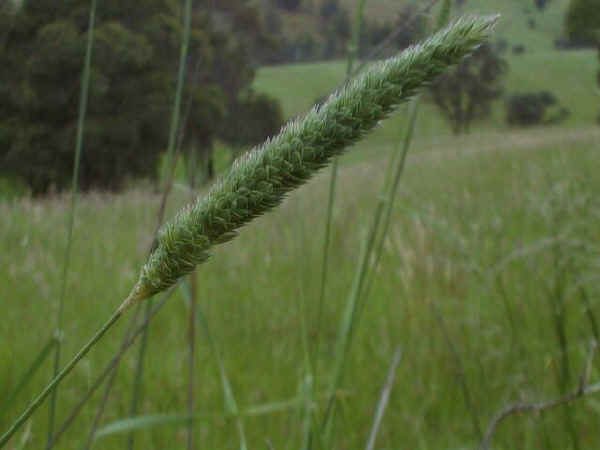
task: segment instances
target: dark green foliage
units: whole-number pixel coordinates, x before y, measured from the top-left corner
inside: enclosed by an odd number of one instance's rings
[[[567,109],[560,107],[556,98],[550,91],[541,91],[540,92],[516,94],[512,95],[508,100],[506,104],[506,120],[509,125],[514,126],[526,126],[557,123],[564,120],[568,117],[569,113]]]
[[[489,116],[492,102],[500,97],[503,92],[503,79],[508,67],[507,63],[492,45],[486,43],[480,47],[470,57],[465,59],[454,69],[447,72],[433,83],[430,88],[431,95],[435,103],[449,122],[455,134],[468,132],[473,121],[483,119]]]
[[[237,147],[243,147],[249,144],[255,145],[263,141],[265,137],[274,135],[281,127],[283,120],[283,114],[279,103],[271,98],[263,94],[250,93],[250,94],[238,100],[236,108],[232,110],[228,117],[227,124],[223,129],[221,137],[228,143]]]
[[[567,37],[572,45],[581,46],[593,46],[596,42],[600,41],[600,0],[571,0],[567,12],[565,22]]]
[[[166,149],[169,118],[174,94],[180,42],[183,31],[181,2],[169,0],[148,0],[141,9],[135,0],[105,0],[99,3],[91,72],[89,99],[80,174],[81,188],[119,189],[129,178],[152,178],[156,176],[161,153]],[[44,194],[50,189],[64,190],[71,180],[81,75],[87,32],[88,0],[37,0],[28,2],[15,14],[0,11],[0,25],[8,24],[4,38],[5,52],[0,53],[0,176],[15,176],[24,180],[35,194]],[[186,121],[184,148],[195,145],[208,152],[231,111],[237,113],[238,97],[248,98],[254,74],[249,57],[254,48],[260,46],[262,37],[256,13],[240,2],[231,12],[233,28],[244,29],[237,34],[213,27],[213,15],[201,8],[194,12],[189,53],[190,57],[183,102]]]

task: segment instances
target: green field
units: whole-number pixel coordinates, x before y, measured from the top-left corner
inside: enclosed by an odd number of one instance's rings
[[[562,125],[568,128],[585,126],[594,122],[598,116],[598,99],[595,93],[594,85],[598,68],[596,53],[591,50],[567,51],[544,50],[537,52],[527,52],[522,55],[508,55],[509,70],[507,74],[505,89],[507,95],[518,93],[548,90],[554,94],[562,105],[570,110],[570,116]],[[259,70],[255,85],[257,89],[281,99],[285,115],[290,118],[304,113],[315,101],[338,87],[343,79],[346,66],[345,62],[325,62],[319,63],[266,67]],[[419,138],[436,140],[441,137],[451,135],[451,129],[436,107],[425,97],[418,129]],[[401,119],[392,119],[384,123],[380,129],[358,145],[362,149],[372,149],[392,142],[398,138],[401,132]],[[475,123],[474,130],[481,132],[506,130],[504,102],[501,100],[496,102],[492,117],[484,122]]]
[[[507,402],[557,395],[556,378],[561,354],[552,323],[552,305],[557,288],[562,290],[572,382],[575,386],[592,335],[576,284],[593,275],[598,253],[599,181],[597,152],[600,130],[591,129],[553,140],[546,132],[508,136],[487,136],[487,147],[480,147],[481,135],[465,139],[458,147],[411,157],[382,261],[356,339],[344,386],[344,428],[338,440],[338,448],[358,448],[364,441],[393,350],[400,345],[404,354],[380,439],[381,448],[466,448],[477,442],[456,374],[463,370],[482,426]],[[292,196],[283,208],[246,228],[238,239],[220,250],[198,271],[202,307],[219,346],[239,404],[244,407],[295,398],[303,378],[302,317],[309,328],[314,326],[319,279],[327,179],[324,175]],[[24,200],[2,205],[1,238],[5,245],[1,258],[0,284],[8,301],[2,324],[0,387],[5,394],[52,332],[48,319],[53,316],[59,283],[67,199],[42,202]],[[140,189],[121,195],[87,195],[81,203],[76,224],[74,253],[66,306],[65,354],[72,354],[115,307],[131,285],[151,237],[157,198]],[[322,352],[319,356],[323,373],[330,371],[331,353],[343,303],[347,295],[385,160],[344,167],[334,219],[331,282],[327,289]],[[143,413],[184,412],[186,385],[186,304],[177,293],[153,324],[147,362]],[[525,448],[535,448],[546,432],[559,448],[568,448],[568,435],[561,424],[564,412],[559,409],[542,416],[509,421],[499,432],[497,441],[507,447],[518,438]],[[250,448],[263,448],[266,438],[277,448],[294,448],[301,425],[295,410],[245,420]],[[60,394],[60,411],[65,415],[117,348],[125,323],[70,376]],[[204,337],[198,341],[199,366],[197,388],[201,413],[218,414],[224,408],[216,364]],[[205,448],[235,448],[235,421],[216,418],[198,425],[198,435]],[[584,448],[599,446],[597,402],[577,403],[573,412]],[[117,420],[126,414],[134,361],[130,356],[121,369],[105,420]],[[157,427],[138,433],[141,448],[166,448],[167,443],[184,442],[185,434],[176,427]],[[59,448],[76,448],[93,418],[96,395]],[[2,428],[44,383],[48,373],[43,370],[21,397],[3,413]],[[43,443],[46,415],[40,412],[31,423],[32,449]],[[121,448],[124,437],[112,437],[98,443],[98,448]],[[597,288],[593,282],[584,284],[598,314]],[[448,345],[453,345],[461,362],[459,366]],[[172,209],[185,200],[181,195],[172,202]],[[436,319],[435,310],[442,314],[444,327]],[[325,390],[322,377],[316,392]]]
[[[508,55],[507,93],[549,89],[572,114],[561,126],[509,130],[504,123],[502,102],[497,103],[491,120],[478,124],[469,135],[456,137],[426,96],[420,110],[415,139],[393,211],[392,221],[354,339],[338,398],[340,406],[333,449],[364,449],[393,354],[400,347],[402,355],[376,449],[476,449],[491,419],[508,404],[554,399],[577,388],[600,317],[600,290],[597,282],[600,253],[600,128],[596,123],[600,102],[594,90],[598,59],[593,51],[556,52],[550,44],[560,33],[565,0],[553,0],[532,31],[526,25],[522,1],[471,0],[469,10],[504,13],[498,32],[513,44],[528,42],[525,55]],[[290,196],[281,207],[244,228],[237,239],[216,249],[211,259],[196,271],[201,309],[211,335],[198,324],[195,383],[198,419],[195,426],[198,449],[240,449],[239,422],[227,412],[219,366],[209,342],[215,342],[239,409],[282,406],[274,411],[241,418],[250,449],[301,449],[306,407],[324,412],[339,325],[389,159],[403,135],[407,114],[404,108],[343,158],[333,219],[329,276],[320,331],[317,318],[329,176],[327,170]],[[38,353],[54,333],[71,197],[64,195],[41,200],[24,197],[0,198],[0,307],[0,435],[48,381],[52,368],[50,357],[14,402],[4,403]],[[118,306],[135,281],[152,240],[160,197],[152,186],[139,184],[120,194],[90,193],[81,196],[77,210],[64,320],[63,361],[78,350]],[[189,304],[179,287],[153,322],[150,333],[140,414],[187,414]],[[501,424],[494,435],[493,449],[600,449],[600,396],[596,395],[538,414],[515,415]],[[341,84],[346,63],[328,62],[260,68],[254,87],[280,98],[287,118],[302,114],[317,99]],[[118,349],[128,323],[123,319],[60,386],[57,421],[62,423]],[[102,421],[105,425],[128,417],[136,363],[134,348],[122,362]],[[186,449],[184,422],[140,428],[136,433],[136,449]],[[56,448],[79,449],[86,440],[103,392],[98,390]],[[49,415],[43,406],[8,448],[44,449]],[[395,0],[367,1],[370,18],[385,17],[395,11]],[[99,438],[94,449],[127,449],[127,433]],[[169,217],[189,200],[189,192],[177,182],[168,206]],[[321,337],[314,379],[308,379],[306,348],[313,349],[318,333]],[[589,383],[600,382],[600,357],[597,353],[589,372]]]

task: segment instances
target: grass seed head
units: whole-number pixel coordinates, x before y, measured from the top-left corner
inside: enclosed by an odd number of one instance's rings
[[[212,246],[229,241],[235,237],[237,229],[278,205],[287,193],[305,182],[315,173],[374,128],[377,124],[448,68],[475,50],[489,35],[498,18],[469,16],[461,18],[423,42],[407,49],[399,55],[373,65],[365,72],[331,95],[323,105],[313,107],[306,115],[287,124],[278,135],[237,159],[228,174],[211,188],[208,194],[182,209],[173,219],[162,227],[157,236],[157,245],[143,267],[138,281],[122,308],[134,302],[151,296],[172,286],[181,278],[207,259]]]

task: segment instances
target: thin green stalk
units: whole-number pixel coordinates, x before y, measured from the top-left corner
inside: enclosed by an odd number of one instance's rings
[[[327,208],[326,216],[322,266],[320,290],[318,304],[318,312],[316,326],[315,348],[313,357],[316,361],[318,357],[320,336],[320,331],[322,319],[324,298],[326,289],[329,259],[329,253],[333,213],[335,198],[338,168],[338,160],[336,156],[332,161]],[[347,82],[353,74],[354,61],[358,56],[360,45],[360,34],[366,0],[358,0],[355,22],[351,41],[349,45],[345,81]],[[315,371],[317,365],[315,363]]]
[[[374,253],[374,262],[372,271],[365,290],[365,296],[369,294],[375,278],[375,272],[378,266],[381,256],[383,252],[383,248],[391,222],[392,214],[399,183],[405,168],[407,155],[413,139],[419,109],[420,97],[416,97],[410,104],[408,124],[404,136],[399,161],[394,165],[396,159],[395,154],[391,159],[390,169],[396,167],[393,175],[389,173],[385,176],[390,180],[388,184],[391,184],[387,193],[385,216],[383,220],[383,224],[376,249]]]
[[[184,30],[183,37],[180,49],[180,57],[176,91],[172,116],[171,121],[167,151],[167,166],[173,168],[174,151],[178,133],[181,108],[181,101],[185,77],[185,72],[187,61],[191,31],[192,5],[192,0],[185,0],[184,21]],[[144,330],[140,344],[130,411],[131,416],[137,415],[139,400],[142,394],[142,383],[144,367],[144,362],[147,346],[149,326]],[[145,319],[149,319],[152,308],[152,302],[150,298],[145,311]],[[131,433],[128,438],[128,449],[132,450],[134,446],[135,434]],[[167,193],[172,183],[172,176],[170,181],[166,180],[163,189]],[[164,211],[164,205],[161,205],[161,211]]]
[[[81,84],[74,162],[72,177],[71,204],[67,229],[67,243],[65,252],[60,295],[57,315],[55,336],[56,340],[53,377],[57,377],[60,367],[61,347],[65,296],[71,257],[74,221],[78,190],[79,172],[80,162],[83,144],[83,137],[87,107],[91,62],[94,39],[94,31],[96,7],[96,0],[91,0],[88,29],[88,37]],[[49,412],[49,421],[47,442],[51,442],[54,429],[54,424],[56,412],[57,391],[53,389],[51,393]]]
[[[185,0],[184,21],[184,31],[180,51],[179,69],[178,72],[176,92],[174,103],[173,113],[171,119],[167,152],[167,165],[173,159],[174,151],[179,127],[181,110],[181,102],[187,63],[191,30],[192,8],[192,0]]]
[[[110,371],[110,374],[106,389],[104,390],[102,399],[98,408],[87,440],[83,448],[85,450],[89,450],[92,445],[104,411],[113,384],[118,373],[118,364],[115,364],[114,369]],[[141,308],[136,308],[136,309],[129,323],[125,333],[125,337],[120,347],[120,351],[124,350],[134,330]],[[104,378],[101,378],[100,385],[101,383]],[[90,388],[89,391],[94,392]]]
[[[361,295],[365,296],[368,292],[374,276],[370,277],[367,287],[363,289],[363,285],[369,273],[369,262],[374,251],[377,265],[390,221],[393,202],[404,168],[407,154],[411,144],[416,122],[418,110],[418,99],[414,99],[409,114],[409,121],[402,148],[401,154],[394,172],[388,171],[374,211],[373,220],[359,260],[360,261],[351,293],[348,300],[338,339],[337,355],[332,382],[330,386],[330,397],[323,424],[325,431],[326,441],[329,445],[332,436],[333,418],[335,410],[335,395],[342,381],[347,353],[351,345],[352,333],[357,324],[362,308]],[[379,246],[374,250],[375,242],[379,235]],[[382,216],[383,218],[383,225],[380,230]],[[392,161],[397,159],[393,154]]]
[[[195,358],[195,334],[196,315],[198,296],[197,278],[195,272],[192,272],[189,279],[190,289],[190,307],[188,325],[188,414],[192,417],[195,412],[195,397],[194,384],[195,378],[194,374]],[[191,148],[192,169],[189,182],[190,192],[193,194],[195,190],[196,168],[196,148]],[[193,450],[194,446],[194,423],[190,421],[187,428],[188,438],[188,450]]]
[[[323,247],[323,256],[321,268],[321,279],[316,325],[314,358],[316,363],[318,358],[320,339],[320,332],[323,313],[325,290],[327,279],[329,260],[329,251],[331,235],[331,226],[333,214],[333,205],[335,200],[335,196],[338,168],[338,161],[335,157],[332,162],[328,194],[327,208],[326,213],[325,231]]]
[[[424,8],[419,11],[407,22],[402,24],[395,29],[381,42],[370,51],[359,66],[354,70],[353,75],[361,72],[369,63],[369,62],[377,57],[388,47],[393,43],[404,30],[413,25],[414,21],[419,17],[426,16],[439,0],[431,0]]]
[[[98,408],[94,423],[91,429],[88,441],[87,446],[90,447],[98,427],[115,380],[120,360],[117,360],[106,386],[103,396]],[[157,222],[155,235],[163,221],[168,197],[174,181],[175,169],[179,153],[175,153],[170,166],[166,186],[162,193],[161,200],[157,215]],[[121,346],[125,346],[130,337],[130,333],[137,322],[138,316],[143,306],[139,302],[134,314],[131,318],[128,326],[128,330],[124,335]],[[182,139],[182,133],[179,134],[179,146]],[[149,323],[152,316],[147,317]],[[188,104],[188,111],[191,103],[191,100]],[[154,243],[152,243],[149,252],[151,248]]]
[[[362,24],[364,15],[364,11],[366,0],[357,0],[358,5],[356,10],[356,14],[352,38],[349,49],[348,54],[346,72],[346,78],[348,79],[352,74],[354,66],[355,59],[359,58],[360,44],[360,37]]]
[[[54,390],[63,379],[104,335],[121,316],[124,309],[118,308],[109,319],[58,374],[51,381],[42,392],[33,401],[30,405],[16,420],[7,431],[0,438],[0,448],[7,444],[9,440],[16,432],[29,418],[35,411]]]
[[[146,327],[142,333],[138,351],[136,369],[134,379],[134,383],[130,407],[129,414],[130,417],[137,416],[138,412],[140,399],[142,395],[142,382],[145,358],[149,333],[148,327]],[[151,298],[146,302],[144,315],[145,319],[149,319],[153,306],[153,299]],[[135,441],[135,435],[133,432],[129,434],[127,441],[127,448],[130,450],[134,449]]]
[[[101,438],[135,430],[138,431],[143,429],[169,425],[174,426],[191,422],[222,420],[236,418],[230,414],[217,414],[201,413],[190,416],[186,414],[168,413],[162,414],[152,414],[124,419],[109,424],[98,431],[97,438]],[[239,412],[238,416],[245,417],[255,417],[284,412],[293,409],[297,409],[301,404],[301,398],[293,398],[289,400],[280,401],[249,407]]]
[[[157,216],[157,221],[155,233],[155,237],[164,219],[167,201],[174,182],[175,171],[182,144],[184,138],[184,134],[191,110],[192,98],[187,101],[186,109],[180,129],[177,140],[176,150],[171,160],[166,180],[166,185],[163,190]],[[107,383],[102,401],[100,402],[94,424],[90,432],[90,440],[96,434],[104,409],[115,380],[118,367],[118,361]],[[130,330],[135,325],[138,315],[142,307],[141,302],[136,309],[136,311],[132,318],[128,327]],[[197,59],[194,70],[193,81],[198,79],[201,60]],[[124,336],[122,346],[129,340],[129,331]],[[149,254],[154,244],[153,241],[148,252]]]
[[[379,262],[391,220],[392,213],[398,186],[401,177],[404,170],[407,155],[413,139],[418,113],[418,109],[420,101],[420,97],[416,97],[411,103],[411,107],[409,111],[409,119],[407,129],[404,135],[402,150],[399,163],[393,178],[392,185],[388,194],[388,203],[385,215],[383,229],[375,253],[375,260],[372,273],[374,274]],[[451,11],[451,0],[444,0],[439,13],[435,27],[436,32],[444,28],[449,22]],[[369,279],[365,291],[365,295],[369,294],[374,279],[374,275]],[[394,156],[389,167],[390,169],[396,165]],[[431,8],[436,2],[432,2],[427,8]],[[386,181],[390,176],[389,172],[386,176]]]
[[[554,278],[552,288],[548,295],[549,304],[555,331],[558,346],[561,355],[557,375],[558,386],[561,394],[565,395],[569,386],[571,378],[570,363],[568,348],[566,304],[567,268],[563,266],[565,263],[565,256],[563,253],[561,244],[553,247],[553,260]],[[573,416],[572,405],[566,402],[562,408],[568,432],[571,436],[571,441],[574,449],[578,450],[580,447],[579,437]],[[557,219],[555,224],[561,219]]]
[[[226,413],[236,419],[236,426],[240,442],[240,450],[247,450],[248,448],[243,418],[235,398],[220,351],[212,334],[207,320],[201,308],[198,306],[196,317],[205,334],[207,340],[212,353],[216,361],[223,390]],[[186,282],[184,292],[189,302],[191,302],[191,294],[189,286]]]
[[[0,409],[0,415],[7,411],[9,406],[34,376],[45,361],[56,344],[56,340],[51,338],[48,341],[40,351],[37,356],[28,368],[20,378],[18,383],[15,387],[6,397]]]
[[[323,422],[323,427],[325,435],[326,448],[331,448],[332,431],[337,393],[342,381],[348,352],[352,341],[352,335],[358,321],[359,301],[368,270],[369,263],[385,204],[384,196],[380,195],[376,204],[371,224],[366,239],[363,240],[359,260],[352,287],[341,323],[336,346],[334,367],[329,390],[329,399]]]
[[[395,378],[395,374],[401,358],[401,347],[398,347],[394,353],[394,355],[388,374],[386,382],[382,390],[378,404],[376,413],[369,437],[365,449],[368,450],[374,450],[377,436],[391,393]]]
[[[580,297],[584,305],[586,315],[590,324],[591,332],[594,337],[595,341],[600,344],[600,334],[597,320],[595,315],[586,289],[582,286],[580,289]]]
[[[464,395],[465,404],[471,416],[474,431],[479,441],[483,440],[483,434],[478,414],[466,377],[463,364],[459,354],[452,340],[444,319],[435,302],[432,300],[430,305],[435,316],[451,354],[455,361],[456,375]]]
[[[129,335],[127,339],[123,342],[119,351],[107,365],[100,375],[90,387],[88,391],[72,410],[68,417],[54,435],[53,439],[48,445],[47,450],[51,449],[57,443],[60,438],[72,424],[87,402],[93,394],[102,384],[105,378],[113,373],[125,353],[131,346],[147,326],[151,318],[155,316],[164,305],[170,297],[174,290],[170,290],[152,311],[150,318],[147,319]],[[122,313],[123,309],[119,308],[117,312]]]

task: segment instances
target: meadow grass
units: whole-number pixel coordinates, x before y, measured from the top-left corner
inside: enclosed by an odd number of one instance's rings
[[[397,344],[404,349],[388,408],[377,442],[381,448],[458,448],[477,444],[456,376],[458,371],[431,306],[439,309],[459,356],[483,425],[508,401],[546,398],[559,393],[555,379],[561,357],[548,305],[549,285],[554,281],[550,250],[555,240],[574,262],[568,272],[564,321],[572,373],[579,374],[592,333],[575,284],[591,275],[598,248],[598,148],[600,133],[593,129],[553,145],[527,133],[514,135],[507,149],[507,135],[488,135],[488,147],[478,148],[482,135],[465,138],[455,150],[421,152],[410,157],[380,266],[347,365],[341,405],[343,433],[336,442],[337,449],[363,447],[371,425],[376,402]],[[314,237],[314,223],[322,223],[322,213],[313,204],[327,195],[328,179],[321,175],[312,183],[294,194],[275,213],[255,221],[239,238],[217,250],[213,259],[197,275],[202,294],[200,303],[220,352],[240,409],[296,397],[304,371],[300,312],[315,314],[323,247]],[[52,331],[45,318],[52,317],[64,248],[60,238],[69,202],[66,196],[43,202],[25,199],[1,204],[0,238],[8,247],[1,257],[0,285],[7,287],[0,349],[0,403]],[[116,299],[131,285],[151,239],[157,198],[144,189],[134,189],[123,195],[87,194],[81,203],[75,223],[71,276],[66,301],[77,306],[65,312],[65,354],[72,354],[78,345],[117,305]],[[370,181],[385,169],[383,159],[372,158],[340,168],[339,198],[334,209],[331,260],[336,262],[326,292],[320,363],[325,370],[330,369],[339,319],[352,280],[361,238],[368,224],[372,202],[380,187]],[[186,399],[187,335],[182,327],[189,310],[178,292],[151,328],[144,389],[148,394],[140,408],[143,413],[183,412]],[[210,448],[236,448],[235,419],[225,417],[220,376],[208,341],[200,340],[197,349],[197,380],[198,412],[215,416],[196,424],[197,440]],[[295,410],[245,419],[248,448],[262,448],[267,438],[275,448],[295,448],[300,428]],[[79,399],[102,366],[116,352],[125,322],[77,368],[61,392],[59,419]],[[508,448],[518,440],[524,448],[537,448],[544,429],[539,418],[527,417],[507,421],[497,432],[495,448]],[[126,415],[134,370],[133,358],[125,359],[106,413],[107,423]],[[595,398],[573,406],[574,421],[584,449],[600,445],[595,428],[599,415]],[[138,432],[137,444],[146,448],[162,448],[171,442],[186,443],[185,427],[158,426]],[[85,437],[101,394],[97,394],[65,437],[60,448],[76,447]],[[561,410],[544,414],[545,427],[557,448],[567,448],[569,440]],[[48,378],[40,374],[0,418],[2,429]],[[42,413],[31,422],[31,449],[43,444],[46,419]],[[122,448],[126,435],[103,438],[97,448]],[[585,285],[593,313],[599,314],[598,291],[591,282]],[[187,201],[187,194],[175,192],[171,212]],[[326,392],[326,377],[315,388],[317,399]],[[511,326],[506,307],[515,312]]]

